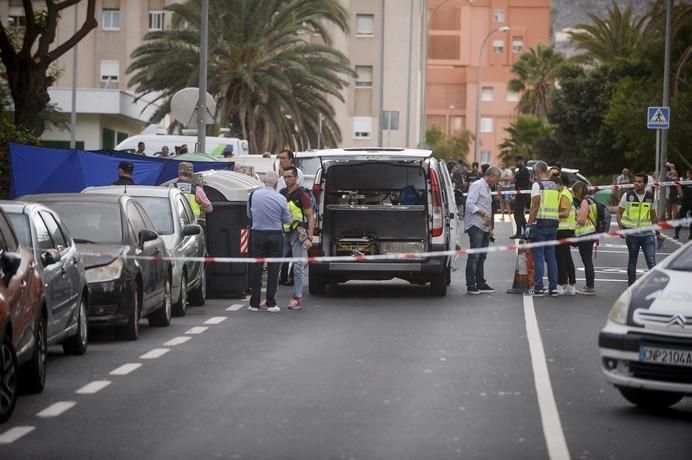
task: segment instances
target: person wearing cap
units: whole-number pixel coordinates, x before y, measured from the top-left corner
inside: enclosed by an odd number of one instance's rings
[[[111,185],[137,185],[132,178],[132,174],[134,170],[134,164],[128,161],[121,161],[118,166],[118,179]]]
[[[191,206],[196,218],[200,217],[203,212],[205,214],[213,212],[213,207],[202,187],[193,183],[193,167],[192,163],[186,162],[181,162],[178,167],[178,179],[174,184],[175,187],[182,191]]]

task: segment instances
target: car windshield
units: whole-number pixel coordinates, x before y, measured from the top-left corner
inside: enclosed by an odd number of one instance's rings
[[[153,197],[135,196],[136,201],[140,203],[147,213],[152,221],[158,234],[167,235],[172,234],[174,230],[172,212],[170,203],[168,197]]]
[[[684,249],[669,263],[667,268],[671,270],[686,271],[692,271],[692,245],[689,245]]]
[[[16,235],[20,242],[23,247],[27,248],[31,248],[33,247],[31,235],[30,226],[28,218],[29,217],[22,213],[6,213],[14,229]]]
[[[120,207],[116,204],[93,202],[51,202],[45,204],[57,212],[77,243],[112,243],[123,244],[122,227]]]
[[[321,168],[321,162],[319,157],[307,157],[303,158],[295,158],[295,166],[302,170],[304,174],[311,175],[315,175],[317,171]]]

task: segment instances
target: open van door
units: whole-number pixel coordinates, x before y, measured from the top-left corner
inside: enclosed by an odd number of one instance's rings
[[[454,189],[454,185],[447,167],[444,161],[438,159],[438,163],[442,172],[447,205],[446,208],[446,224],[448,228],[449,236],[449,241],[448,250],[456,250],[460,245],[460,236],[459,232],[462,224],[459,220],[458,210],[455,199]],[[457,270],[459,256],[455,253],[450,259],[450,266],[453,270]]]

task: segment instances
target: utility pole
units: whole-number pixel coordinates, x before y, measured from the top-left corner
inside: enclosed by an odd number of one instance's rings
[[[666,26],[665,39],[664,62],[663,89],[663,98],[662,105],[669,108],[670,80],[670,65],[672,20],[673,0],[666,0]],[[667,151],[668,129],[663,129],[660,136],[660,145],[659,180],[664,182],[665,178],[665,171],[667,160]],[[659,205],[661,209],[658,209],[659,217],[665,216],[662,212],[665,208],[666,201],[663,189],[659,189],[659,197],[660,195]]]
[[[206,153],[205,145],[206,131],[206,119],[207,109],[206,105],[207,93],[207,65],[208,43],[208,0],[202,0],[201,11],[200,44],[200,58],[199,81],[199,97],[197,106],[198,124],[198,151]]]
[[[70,149],[76,149],[76,116],[77,82],[78,60],[78,44],[73,47],[73,66],[72,70],[73,74],[72,78],[71,113],[71,117],[70,126],[71,130],[70,139]],[[74,4],[74,33],[76,34],[78,30],[78,16],[79,4]]]

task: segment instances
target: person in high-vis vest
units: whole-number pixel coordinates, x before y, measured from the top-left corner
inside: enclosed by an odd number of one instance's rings
[[[536,242],[556,240],[559,223],[559,212],[560,194],[557,184],[549,179],[547,163],[539,161],[533,166],[536,179],[531,190],[531,205],[525,234],[531,241]],[[557,297],[557,278],[558,272],[554,246],[545,246],[532,248],[535,273],[533,295],[540,297],[546,294],[543,286],[544,264],[547,264],[548,277],[549,283],[548,295]]]
[[[629,190],[622,196],[617,213],[618,226],[622,229],[633,229],[651,226],[658,221],[654,207],[654,197],[652,193],[646,191],[646,185],[648,181],[648,175],[642,171],[634,176],[634,190]],[[649,269],[656,265],[656,238],[653,231],[649,230],[640,233],[630,234],[625,237],[629,255],[627,268],[628,280],[628,285],[632,285],[636,280],[636,269],[638,256],[640,248],[644,254],[645,261]]]
[[[576,182],[573,186],[572,192],[574,197],[574,208],[577,213],[576,220],[575,236],[580,237],[592,234],[596,232],[597,207],[595,202],[592,198],[588,196],[588,188],[586,184],[582,182]],[[582,262],[584,266],[586,282],[584,287],[577,289],[577,294],[582,295],[595,295],[595,273],[593,261],[593,247],[596,240],[586,240],[577,242],[577,245]]]
[[[202,187],[193,183],[193,175],[194,171],[192,163],[187,162],[181,162],[178,167],[178,179],[174,184],[175,187],[182,191],[190,205],[196,218],[199,219],[202,214],[212,213],[213,207]]]
[[[560,190],[559,211],[559,222],[557,234],[557,238],[560,239],[573,237],[576,227],[576,211],[573,205],[573,198],[569,188],[564,185],[561,176],[560,171],[556,169],[551,169],[550,174],[550,179],[557,184]],[[558,270],[558,283],[557,287],[558,295],[576,295],[576,273],[574,264],[572,258],[570,245],[562,244],[555,247]]]

